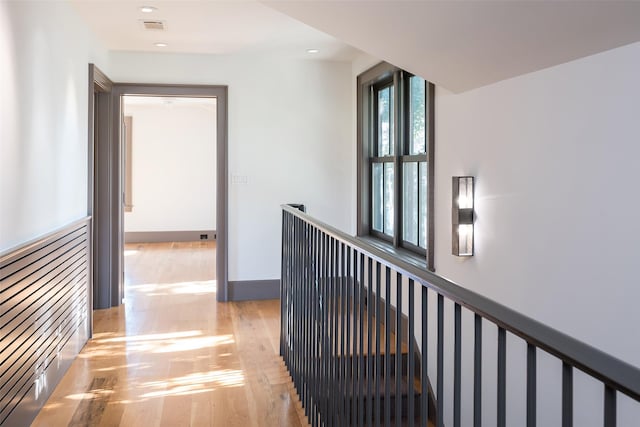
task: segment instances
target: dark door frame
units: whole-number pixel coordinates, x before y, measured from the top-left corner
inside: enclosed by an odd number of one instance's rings
[[[113,82],[93,64],[89,64],[89,71],[88,158],[88,199],[87,212],[92,218],[92,231],[91,235],[92,245],[90,258],[92,283],[90,300],[92,309],[108,308],[112,306],[112,289],[119,281],[114,264],[118,258],[117,229],[114,225],[115,206],[118,200],[117,175],[113,174],[112,166],[114,158],[112,128],[112,100]]]
[[[94,283],[94,308],[105,308],[120,305],[122,300],[123,262],[123,195],[121,129],[122,96],[129,95],[195,97],[216,98],[216,163],[217,167],[216,182],[216,269],[217,301],[228,301],[228,224],[227,220],[228,188],[227,170],[228,166],[228,86],[119,83],[112,83],[110,88],[108,112],[100,109],[95,113],[100,115],[96,123],[108,123],[108,134],[104,148],[101,144],[102,140],[96,142],[95,156],[90,154],[91,159],[95,158],[94,178],[90,166],[90,180],[95,179],[95,207],[93,211],[95,235],[93,260],[95,264]],[[94,100],[90,99],[89,119],[90,151],[92,146]],[[94,66],[90,66],[90,73],[98,69]],[[90,90],[90,98],[94,95]]]

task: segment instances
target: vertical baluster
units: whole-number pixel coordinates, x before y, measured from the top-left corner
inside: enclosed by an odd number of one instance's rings
[[[295,336],[296,336],[296,369],[298,380],[298,389],[301,395],[301,401],[303,401],[304,395],[304,389],[302,381],[303,338],[302,320],[303,316],[302,311],[304,302],[302,296],[302,284],[304,273],[303,246],[304,232],[304,223],[298,218],[297,256],[297,264],[299,265],[296,283],[296,293],[297,297],[296,324],[298,325]]]
[[[498,427],[506,427],[506,333],[505,329],[499,327],[498,332],[498,355],[497,392],[497,423]]]
[[[297,320],[296,316],[297,304],[297,277],[299,266],[297,254],[298,244],[298,226],[297,217],[294,217],[293,222],[292,262],[293,270],[291,288],[292,305],[290,310],[291,320],[291,360],[293,381],[296,388],[298,391],[297,376],[297,345]]]
[[[373,260],[367,256],[367,271],[368,275],[367,282],[368,289],[367,290],[367,359],[367,400],[366,404],[367,412],[365,423],[368,426],[373,425],[373,411],[374,397],[373,393],[374,375],[374,364],[373,347],[372,342],[374,338],[373,331],[373,316],[375,308],[373,294]]]
[[[312,314],[311,329],[312,351],[311,365],[312,379],[312,427],[318,427],[318,392],[319,380],[318,369],[319,365],[318,350],[318,317],[319,295],[318,252],[318,230],[315,226],[312,228],[313,232],[312,258],[313,262],[312,277],[313,282],[312,287]]]
[[[281,247],[281,269],[280,292],[280,356],[284,358],[284,343],[285,331],[284,327],[285,323],[284,308],[286,302],[284,289],[286,282],[286,226],[288,213],[283,210],[282,215],[281,234],[282,232]]]
[[[409,427],[415,427],[415,407],[414,403],[415,395],[415,388],[414,384],[415,378],[415,347],[414,343],[415,339],[415,285],[413,279],[409,279],[408,282],[408,373],[407,377],[408,389],[408,413]]]
[[[334,239],[333,243],[334,247],[334,258],[335,262],[333,268],[333,284],[335,292],[333,301],[335,305],[334,317],[334,347],[335,351],[334,356],[334,363],[333,376],[335,385],[333,389],[333,412],[335,420],[334,425],[339,426],[340,424],[340,396],[337,390],[339,390],[340,382],[340,298],[340,280],[339,276],[340,266],[340,251],[338,241]]]
[[[313,377],[312,372],[313,350],[313,340],[312,325],[314,304],[313,303],[313,291],[314,287],[313,274],[313,257],[312,250],[314,245],[313,238],[313,227],[307,224],[307,237],[305,244],[306,263],[307,265],[305,282],[306,316],[305,314],[306,336],[305,338],[306,342],[307,356],[305,359],[305,370],[306,374],[305,378],[307,399],[306,400],[308,417],[312,417],[313,399]]]
[[[295,261],[296,269],[296,273],[294,287],[295,303],[293,307],[294,316],[294,359],[295,385],[299,393],[301,393],[299,364],[300,360],[300,349],[299,345],[300,335],[300,319],[299,311],[301,307],[300,292],[300,276],[302,273],[302,265],[300,253],[301,231],[301,225],[300,221],[296,216],[296,241],[295,239],[296,247]]]
[[[316,257],[316,230],[315,226],[311,226],[311,236],[310,257],[311,263],[308,300],[310,305],[309,334],[310,348],[310,356],[308,362],[309,380],[308,378],[310,392],[309,393],[311,420],[312,427],[317,427],[316,422],[316,390],[317,384],[315,371],[316,363],[316,333],[315,329],[316,321],[317,302]]]
[[[391,397],[390,392],[391,370],[391,327],[391,271],[389,267],[386,267],[385,284],[385,355],[384,353],[385,361],[385,406],[384,410],[385,420],[385,427],[390,427],[391,419]]]
[[[294,255],[295,242],[294,227],[294,218],[291,214],[289,221],[289,236],[288,253],[289,251],[288,259],[289,265],[288,269],[287,286],[287,308],[286,306],[287,314],[286,313],[287,321],[287,353],[288,367],[293,374],[293,332],[294,334],[293,325],[293,303],[294,293],[293,284],[295,272]]]
[[[304,395],[304,390],[302,382],[303,337],[302,331],[302,310],[304,302],[302,298],[302,280],[304,273],[303,248],[302,242],[304,238],[304,223],[298,218],[297,255],[297,264],[299,265],[296,283],[297,306],[296,315],[296,324],[298,325],[295,336],[296,336],[296,369],[298,380],[298,389],[301,395],[301,401],[303,401]]]
[[[305,235],[306,234],[304,249],[305,253],[305,263],[306,267],[303,293],[305,302],[304,313],[305,354],[304,363],[306,398],[304,402],[306,407],[305,412],[310,421],[311,417],[312,379],[310,372],[310,360],[312,356],[311,322],[312,314],[312,305],[311,301],[312,285],[312,262],[311,258],[312,236],[310,224],[306,223]]]
[[[359,292],[358,287],[359,259],[359,255],[354,247],[353,254],[353,281],[352,285],[353,301],[352,316],[353,320],[352,325],[353,329],[352,334],[352,348],[351,371],[352,406],[351,413],[352,425],[357,426],[359,397],[358,388],[358,364],[359,360],[358,347],[357,347],[359,340],[358,330],[359,312]]]
[[[352,286],[351,283],[353,279],[352,272],[352,249],[347,245],[346,254],[346,273],[344,285],[345,285],[346,299],[346,313],[345,317],[346,327],[346,338],[345,342],[346,346],[344,362],[345,382],[344,380],[345,412],[346,425],[351,425],[351,418],[353,402],[353,392],[351,389],[351,371],[353,356],[351,353],[351,344],[352,340],[351,333],[352,313],[351,306],[352,302],[351,293]]]
[[[337,260],[335,240],[331,237],[329,241],[330,249],[331,268],[330,273],[330,302],[331,306],[330,329],[331,338],[330,367],[330,382],[329,380],[330,389],[329,402],[330,400],[329,416],[331,421],[330,426],[336,426],[336,400],[337,394],[336,390],[337,380],[337,371],[336,367],[337,361],[337,307],[336,302],[338,298],[336,290],[336,258]]]
[[[323,246],[324,239],[322,230],[318,230],[318,241],[317,245],[318,261],[317,270],[318,268],[317,293],[317,322],[315,326],[317,343],[316,344],[317,351],[316,356],[316,380],[317,384],[316,393],[316,404],[318,420],[318,426],[322,426],[324,418],[323,414],[324,404],[323,381],[325,377],[324,374],[324,332],[323,334],[325,324],[324,313],[324,306],[325,302],[324,295],[324,244]]]
[[[461,415],[461,306],[457,302],[454,306],[454,400],[453,404],[454,418],[453,427],[460,427]]]
[[[310,288],[308,279],[309,273],[309,256],[308,252],[309,248],[309,224],[303,221],[302,257],[303,261],[303,273],[301,285],[302,306],[301,319],[302,332],[301,334],[303,355],[301,359],[302,379],[302,397],[301,401],[304,407],[304,413],[309,418],[309,380],[308,371],[309,347],[309,308],[308,293]]]
[[[444,297],[438,293],[437,304],[437,382],[437,393],[436,426],[439,427],[444,427],[444,374],[443,376],[444,368]]]
[[[474,316],[474,427],[481,427],[482,423],[482,317],[476,313]]]
[[[326,353],[325,348],[325,327],[326,323],[325,314],[326,307],[325,288],[325,263],[324,240],[324,232],[318,229],[318,327],[318,390],[318,426],[323,426],[326,420],[325,417],[326,412],[324,407],[325,401],[324,397],[325,395],[324,381],[326,374],[324,367]]]
[[[396,351],[396,378],[395,415],[396,427],[402,420],[402,390],[403,368],[403,360],[404,356],[402,350],[402,339],[403,335],[402,326],[402,275],[398,271],[396,274]]]
[[[380,320],[382,315],[381,310],[381,266],[378,261],[376,264],[376,297],[375,306],[376,314],[375,318],[376,338],[376,349],[375,360],[376,364],[375,379],[375,423],[376,427],[380,427],[381,423],[381,392],[382,388],[381,355],[381,341],[380,337],[381,333],[381,329]]]
[[[294,295],[293,290],[293,280],[295,272],[294,255],[294,218],[292,217],[289,224],[289,249],[288,247],[289,254],[288,258],[289,258],[288,288],[287,313],[286,315],[287,319],[287,329],[288,333],[287,338],[287,354],[288,366],[293,380],[294,375],[293,364],[293,320],[292,316],[293,304],[293,299]]]
[[[341,244],[341,270],[340,275],[341,297],[341,345],[340,384],[340,404],[341,426],[347,426],[346,400],[346,350],[346,310],[347,299],[346,272],[346,249],[344,244]]]
[[[291,372],[293,372],[293,332],[293,300],[294,296],[293,287],[295,272],[294,255],[295,244],[294,223],[294,217],[290,214],[288,230],[289,235],[288,252],[288,264],[289,262],[287,280],[287,305],[286,309],[287,325],[286,324],[287,332],[287,354],[288,366]]]
[[[306,225],[301,219],[300,224],[300,237],[298,240],[298,249],[300,252],[300,275],[298,279],[298,343],[298,365],[299,375],[298,380],[300,384],[300,402],[305,406],[306,391],[304,384],[304,365],[306,356],[305,351],[305,311],[304,288],[304,281],[305,271],[307,267],[305,258],[304,247],[305,231]]]
[[[323,387],[323,425],[327,426],[331,425],[330,421],[329,394],[329,387],[331,379],[329,369],[331,358],[330,323],[330,319],[329,272],[329,239],[327,235],[323,233],[323,255],[324,261],[323,270],[324,274],[323,291],[323,335],[322,340],[324,345],[323,350],[323,373],[322,377]]]
[[[422,330],[421,345],[422,348],[421,361],[421,426],[428,426],[429,404],[428,369],[428,292],[426,286],[421,286],[422,303],[421,304],[421,315],[422,319],[421,326]]]
[[[316,402],[318,421],[318,426],[322,426],[324,422],[324,402],[324,385],[323,383],[325,378],[324,363],[325,348],[324,343],[325,312],[324,281],[324,233],[318,228],[318,247],[317,251],[318,255],[318,293],[317,330],[317,385],[317,391]]]
[[[366,369],[365,370],[364,353],[364,325],[365,321],[364,316],[365,286],[364,288],[365,278],[365,258],[364,254],[360,254],[360,262],[359,266],[360,270],[360,280],[358,285],[359,295],[359,336],[359,346],[358,379],[358,426],[363,427],[364,423],[364,377]]]
[[[617,422],[617,413],[616,394],[616,390],[609,386],[605,385],[604,396],[604,427],[615,427]]]
[[[533,344],[529,343],[527,345],[527,427],[536,427],[536,385],[537,378],[536,370],[537,372],[536,361],[536,348]]]
[[[288,292],[289,260],[288,262],[289,253],[289,237],[288,233],[289,223],[289,214],[285,210],[283,213],[284,222],[283,231],[283,268],[281,282],[281,318],[280,353],[288,369],[289,367],[287,353],[287,349],[286,340],[288,335],[287,326],[287,322]]]
[[[565,362],[563,362],[562,375],[562,427],[569,427],[573,426],[573,370],[572,366]]]
[[[336,294],[337,314],[336,320],[337,324],[337,341],[336,354],[338,355],[336,363],[336,384],[337,388],[336,395],[336,407],[335,405],[337,419],[336,423],[339,427],[344,424],[344,420],[342,418],[342,409],[343,399],[341,396],[342,388],[341,384],[342,378],[342,359],[343,355],[341,351],[341,343],[344,338],[343,321],[343,305],[344,299],[342,289],[342,275],[343,273],[341,260],[342,256],[340,243],[336,241],[337,260],[336,283],[337,290]]]

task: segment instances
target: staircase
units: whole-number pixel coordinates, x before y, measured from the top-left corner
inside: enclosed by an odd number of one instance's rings
[[[288,206],[283,206],[280,352],[290,373],[311,426],[414,426],[461,427],[463,415],[469,424],[480,425],[486,418],[498,427],[513,426],[517,415],[519,425],[530,427],[549,423],[550,405],[545,398],[545,411],[540,411],[538,383],[557,381],[562,395],[555,403],[555,412],[561,412],[563,426],[573,426],[574,404],[587,417],[598,416],[594,408],[602,408],[600,416],[605,427],[632,425],[638,420],[628,405],[617,405],[618,395],[640,408],[640,369],[406,261],[395,257],[359,239],[348,235]],[[601,385],[602,399],[574,394],[574,374],[576,370]],[[538,370],[537,354],[555,358],[562,366],[561,378]],[[526,408],[521,414],[507,413],[507,405],[516,400]],[[427,365],[437,380],[433,391],[425,374]],[[494,389],[495,399],[482,397],[488,381]],[[526,348],[526,352],[507,354],[514,345]],[[444,401],[453,404],[445,420]],[[462,389],[469,390],[472,399],[462,399]],[[472,357],[462,358],[463,348]],[[418,348],[433,350],[420,354]],[[454,375],[445,376],[445,368]]]
[[[367,321],[363,323],[363,352],[359,352],[359,342],[354,346],[353,333],[347,347],[349,351],[342,357],[340,351],[334,354],[339,366],[362,366],[359,376],[352,374],[347,386],[339,396],[343,397],[346,408],[356,408],[347,418],[346,425],[359,425],[359,419],[365,425],[364,420],[369,420],[373,425],[378,418],[383,426],[388,413],[392,425],[409,426],[409,406],[410,394],[413,401],[413,417],[415,425],[420,425],[422,388],[420,370],[415,368],[413,378],[409,378],[409,368],[410,358],[406,334],[402,337],[400,353],[397,353],[397,336],[393,324],[389,336],[389,353],[386,352],[387,342],[384,320],[378,320],[372,312],[372,328],[369,334]],[[435,407],[432,402],[429,409],[429,426],[434,424]],[[414,350],[413,359],[414,367],[419,367],[420,355]],[[368,320],[368,312],[366,307],[363,311],[363,318]],[[375,375],[376,366],[380,373],[379,377]],[[352,316],[351,325],[357,324]],[[369,352],[369,336],[371,341],[371,351]],[[400,423],[395,424],[399,414]],[[400,382],[400,395],[397,387]],[[376,339],[379,335],[379,344]],[[380,403],[375,405],[376,400]]]
[[[406,333],[398,343],[395,326],[392,321],[387,341],[387,330],[383,314],[382,319],[377,319],[373,308],[371,315],[371,330],[368,329],[369,309],[365,304],[359,316],[342,316],[338,312],[333,324],[339,327],[334,335],[325,337],[331,349],[330,358],[323,358],[322,353],[311,363],[333,367],[333,372],[339,372],[337,381],[330,381],[326,390],[324,402],[316,402],[325,408],[334,407],[340,408],[322,417],[331,419],[335,426],[384,425],[387,419],[394,426],[422,426],[422,384],[419,351],[413,350],[413,377],[409,376],[411,360]],[[428,400],[428,427],[435,426],[435,406],[431,395]],[[303,390],[297,390],[303,408],[305,399]],[[338,297],[332,307],[343,307],[343,301]],[[356,311],[353,301],[348,301],[350,313]],[[391,318],[395,319],[397,315],[393,309]],[[322,329],[322,324],[316,323],[315,328]],[[360,329],[359,317],[364,320]],[[324,379],[316,378],[318,382]],[[413,406],[408,403],[413,400]]]

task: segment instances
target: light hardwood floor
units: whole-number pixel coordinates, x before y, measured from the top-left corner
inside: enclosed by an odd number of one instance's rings
[[[94,337],[85,347],[32,425],[37,427],[44,426],[299,426],[308,426],[286,370],[279,356],[279,301],[215,303],[215,242],[189,243],[128,245],[125,253],[126,275],[126,301],[124,306],[94,312]]]

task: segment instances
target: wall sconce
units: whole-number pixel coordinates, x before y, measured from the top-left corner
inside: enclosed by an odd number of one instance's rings
[[[474,250],[474,177],[468,176],[452,177],[452,254],[458,256],[473,256]]]

